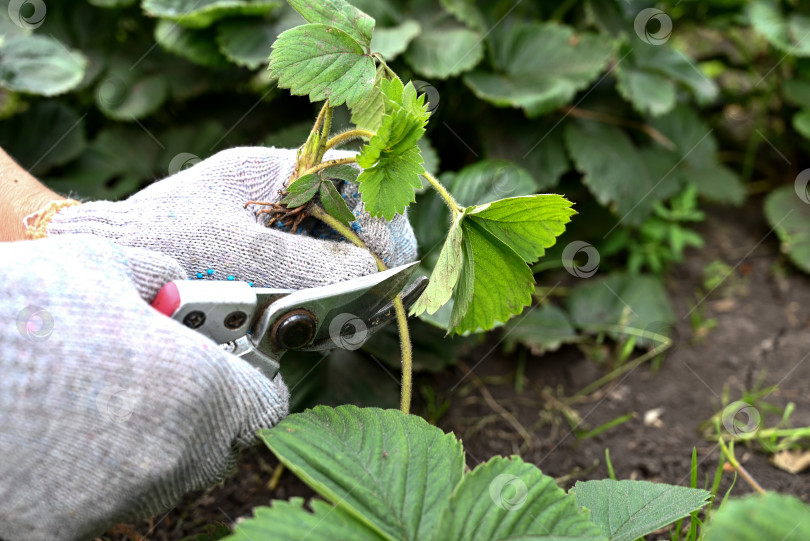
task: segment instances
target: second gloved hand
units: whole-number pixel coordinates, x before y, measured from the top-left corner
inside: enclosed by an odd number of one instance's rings
[[[121,245],[146,248],[160,252],[178,261],[189,276],[223,280],[230,279],[252,282],[259,286],[297,289],[328,284],[376,272],[375,262],[368,252],[345,241],[324,240],[265,227],[255,216],[262,206],[243,207],[248,200],[277,201],[295,166],[296,150],[260,147],[246,147],[226,150],[154,184],[121,202],[98,201],[63,209],[51,219],[46,231],[49,236],[76,233],[90,233],[110,239]],[[413,261],[416,256],[416,241],[406,216],[398,215],[391,221],[371,217],[352,192],[347,201],[357,217],[356,232],[372,250],[391,267]],[[329,151],[327,159],[353,155],[349,152]]]

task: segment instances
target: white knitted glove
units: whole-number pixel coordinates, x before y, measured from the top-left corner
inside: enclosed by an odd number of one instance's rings
[[[182,494],[214,484],[235,464],[235,452],[254,441],[256,429],[275,425],[288,411],[288,390],[279,376],[271,382],[249,364],[223,351],[207,338],[158,313],[147,304],[165,282],[185,276],[179,265],[166,256],[142,249],[121,248],[108,241],[88,234],[13,243],[0,243],[0,395],[0,538],[6,541],[86,539],[119,522],[154,515],[176,503]]]
[[[301,288],[328,284],[376,272],[375,262],[368,252],[342,240],[326,240],[305,235],[293,235],[276,228],[264,227],[269,215],[262,214],[257,222],[256,213],[265,207],[252,205],[245,210],[244,205],[249,200],[279,201],[279,192],[294,170],[296,150],[245,146],[223,151],[162,181],[157,182],[122,202],[94,202],[64,209],[54,216],[47,228],[48,235],[75,233],[91,233],[110,239],[123,246],[143,247],[163,253],[178,261],[190,277],[243,280],[264,287]],[[391,222],[370,217],[357,197],[355,185],[347,185],[343,193],[358,219],[352,227],[369,247],[391,267],[413,261],[416,256],[416,241],[406,216],[397,215]],[[349,156],[354,153],[330,150],[327,159]],[[320,231],[332,231],[321,226]]]

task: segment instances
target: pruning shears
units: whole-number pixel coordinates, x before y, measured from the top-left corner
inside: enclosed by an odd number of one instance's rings
[[[245,281],[172,281],[163,286],[151,305],[158,311],[207,336],[224,348],[255,366],[272,380],[280,370],[279,362],[286,350],[318,351],[336,348],[357,349],[373,334],[395,318],[393,300],[401,292],[406,310],[414,303],[427,285],[428,279],[423,276],[409,282],[419,263],[415,262],[370,275],[330,285],[299,290],[253,287]]]

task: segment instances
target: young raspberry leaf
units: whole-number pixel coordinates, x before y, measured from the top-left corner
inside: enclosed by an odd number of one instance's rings
[[[287,188],[287,195],[281,199],[280,203],[285,204],[290,208],[295,208],[304,204],[311,200],[320,188],[321,180],[319,176],[315,174],[307,174],[293,181]]]
[[[307,22],[324,24],[342,30],[363,46],[365,50],[369,51],[373,32],[375,25],[375,19],[358,9],[343,0],[288,0],[289,4],[304,17]]]
[[[345,225],[348,225],[355,220],[355,217],[349,208],[346,202],[337,190],[332,182],[328,180],[325,180],[320,183],[320,196],[324,209],[329,214],[340,221]]]
[[[571,208],[572,204],[561,196],[554,194],[546,194],[515,197],[504,199],[476,207],[468,213],[468,217],[498,238],[521,256],[525,262],[532,263],[545,254],[545,249],[555,244],[557,237],[565,231],[565,225],[576,212]]]
[[[465,290],[463,301],[470,298],[466,311],[455,310],[451,317],[451,322],[459,321],[452,330],[459,334],[491,329],[499,322],[506,322],[511,316],[519,314],[523,308],[531,303],[531,296],[534,289],[534,276],[521,256],[474,220],[467,219],[462,222],[462,235],[469,242],[472,255],[471,262],[465,257],[465,267],[472,262],[473,271],[464,278],[472,280],[473,286],[471,294]]]
[[[364,170],[357,179],[361,186],[362,199],[365,203],[367,211],[374,216],[382,216],[389,220],[393,218],[396,213],[403,213],[408,204],[415,201],[415,189],[421,188],[420,174],[424,173],[422,156],[418,147],[414,146],[401,155],[389,158],[381,158],[377,164]]]
[[[410,315],[418,315],[424,312],[434,314],[439,308],[450,300],[462,269],[463,262],[461,221],[463,217],[459,216],[452,225],[431,276],[427,287],[411,309]]]
[[[372,90],[375,77],[375,62],[352,36],[340,29],[322,24],[306,24],[287,30],[278,36],[270,56],[269,69],[272,77],[277,78],[280,88],[288,88],[293,95],[309,95],[312,102],[328,100],[333,107],[345,103],[351,108],[362,102]]]
[[[321,172],[324,178],[338,179],[350,182],[355,182],[360,172],[357,168],[347,164],[343,164],[326,168]]]

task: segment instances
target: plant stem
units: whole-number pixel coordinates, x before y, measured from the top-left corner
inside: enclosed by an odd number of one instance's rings
[[[322,121],[323,121],[327,111],[327,109],[332,109],[329,105],[327,100],[322,107],[312,129],[313,132],[317,132],[320,128]]]
[[[336,135],[326,142],[326,151],[336,146],[349,140],[362,137],[370,140],[375,134],[371,131],[360,129],[352,129]]]
[[[463,208],[459,205],[443,185],[431,174],[425,171],[422,175],[432,186],[444,200],[448,207],[450,208],[454,215],[463,212]]]
[[[327,140],[330,134],[333,114],[333,108],[329,104],[328,100],[327,100],[324,108],[325,110],[323,118],[323,127],[320,138],[320,143],[317,155],[316,163],[320,163],[327,149]]]
[[[718,443],[720,446],[723,454],[732,466],[749,484],[753,488],[760,493],[764,495],[765,491],[762,487],[742,466],[736,459],[732,450],[731,450],[726,446],[722,436],[723,435],[718,435]],[[718,422],[717,429],[719,434],[720,434],[719,430],[719,420]]]
[[[658,130],[646,124],[636,122],[623,118],[596,111],[592,111],[571,106],[563,109],[567,114],[572,116],[638,130],[646,134],[653,139],[669,150],[675,151],[677,147],[675,143]]]
[[[401,409],[404,413],[409,414],[412,394],[412,349],[406,313],[401,295],[397,295],[393,302],[400,338],[402,361],[402,373]],[[311,204],[308,210],[310,215],[320,220],[334,229],[355,245],[365,249],[372,255],[379,271],[387,270],[385,263],[367,247],[365,243],[348,227],[328,213],[318,205]]]
[[[308,169],[300,175],[303,176],[308,174],[315,173],[319,171],[333,166],[352,163],[356,163],[356,157],[353,156],[349,157],[331,160],[319,163],[319,164]]]

